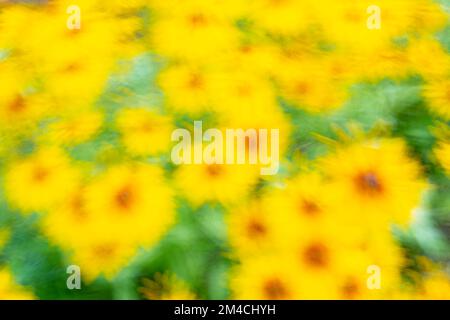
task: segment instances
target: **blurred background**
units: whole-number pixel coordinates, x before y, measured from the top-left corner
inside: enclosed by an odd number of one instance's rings
[[[449,299],[450,175],[450,37],[448,0],[355,0],[351,1],[267,0],[134,0],[122,1],[74,0],[8,1],[0,1],[0,299]],[[175,165],[171,160],[171,133],[179,127],[192,131],[194,121],[201,121],[206,128],[279,129],[280,170],[274,176],[261,176],[260,165]],[[68,266],[79,266],[82,288],[69,289],[74,274]],[[259,152],[260,144],[255,149],[246,144],[246,152]]]

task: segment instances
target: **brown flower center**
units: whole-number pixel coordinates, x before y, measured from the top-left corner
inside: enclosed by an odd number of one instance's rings
[[[287,298],[288,292],[284,284],[281,280],[277,278],[274,278],[269,280],[264,284],[263,290],[264,292],[264,296],[269,300],[279,300]]]
[[[300,82],[296,84],[295,88],[295,92],[299,95],[305,95],[310,91],[310,87],[308,83],[304,82]]]
[[[249,222],[247,228],[248,235],[251,239],[258,238],[259,238],[265,235],[267,231],[265,225],[258,221],[254,220],[253,220]]]
[[[82,68],[82,65],[80,63],[76,62],[74,62],[67,64],[62,70],[63,73],[71,74],[79,72]]]
[[[324,245],[320,243],[316,243],[307,247],[303,253],[303,258],[306,263],[311,266],[317,268],[321,268],[327,266],[329,258],[329,253],[328,248]]]
[[[26,104],[25,100],[21,95],[17,95],[9,105],[9,110],[13,113],[19,113],[25,110],[26,106]]]
[[[39,166],[34,169],[32,177],[33,181],[40,183],[44,182],[48,177],[50,173],[47,169],[40,166]]]
[[[115,201],[118,207],[123,210],[127,210],[130,209],[133,204],[134,200],[134,194],[133,190],[131,186],[125,186],[119,190],[115,196]]]
[[[85,210],[85,204],[82,196],[80,195],[75,195],[71,200],[70,205],[71,211],[75,219],[79,220],[83,220],[86,218],[87,214]]]
[[[116,251],[116,246],[112,244],[101,244],[103,245],[99,245],[94,248],[94,255],[99,258],[103,260],[104,260],[108,259],[112,257]]]
[[[203,26],[207,25],[207,19],[205,15],[200,13],[196,14],[194,14],[189,17],[189,22],[191,25],[192,26],[197,28],[200,27],[205,27]]]
[[[300,211],[308,216],[315,216],[320,212],[320,208],[318,204],[315,202],[311,200],[306,199],[302,199],[299,208],[300,206]]]
[[[200,74],[196,74],[196,73],[190,76],[188,83],[188,88],[195,90],[199,90],[203,88],[204,84],[204,81]]]
[[[343,286],[342,285],[341,292],[342,294],[345,299],[355,299],[359,291],[359,287],[357,282],[353,279],[348,279]]]
[[[357,188],[361,193],[366,194],[370,196],[380,195],[383,191],[383,187],[379,178],[375,173],[371,172],[366,172],[358,175],[355,179],[355,183]]]
[[[216,164],[211,164],[206,166],[206,171],[209,176],[215,178],[221,175],[222,173],[222,168],[220,165]]]

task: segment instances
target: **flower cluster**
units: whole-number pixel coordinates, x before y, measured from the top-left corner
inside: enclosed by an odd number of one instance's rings
[[[448,34],[449,0],[361,0],[345,1],[323,0],[127,0],[0,1],[0,247],[7,263],[0,271],[0,298],[65,297],[65,265],[79,265],[84,285],[101,296],[156,299],[191,298],[274,299],[450,299],[450,282],[444,267],[449,258],[450,184],[450,44]],[[260,176],[260,164],[174,164],[171,160],[172,132],[179,127],[192,131],[194,121],[202,121],[206,129],[279,130],[280,171],[274,176]],[[248,153],[260,152],[261,144],[246,142],[244,148]],[[41,261],[29,269],[21,255]],[[28,288],[23,289],[13,281],[15,275]]]

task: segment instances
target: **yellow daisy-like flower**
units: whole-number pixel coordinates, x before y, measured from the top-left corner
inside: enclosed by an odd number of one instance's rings
[[[430,0],[418,0],[413,2],[407,2],[410,6],[408,11],[404,12],[407,13],[410,21],[410,28],[415,32],[422,33],[422,34],[435,32],[440,29],[443,28],[448,21],[448,16],[445,11],[445,8],[442,7],[440,3]]]
[[[16,283],[10,271],[6,268],[0,268],[0,300],[31,300],[35,298],[31,292],[17,284]]]
[[[85,240],[86,235],[94,235],[100,233],[102,230],[108,232],[107,227],[94,213],[89,211],[86,207],[86,196],[84,188],[80,188],[68,195],[62,204],[53,208],[43,217],[42,226],[43,230],[49,238],[57,243],[61,246],[67,248],[72,248],[79,243]]]
[[[341,197],[341,203],[351,203],[351,206],[342,206],[342,210],[353,211],[355,219],[374,225],[384,224],[391,222],[406,224],[411,218],[412,212],[420,203],[422,193],[427,185],[422,179],[420,167],[415,161],[409,158],[406,146],[402,140],[394,139],[380,139],[353,144],[337,149],[335,153],[325,158],[321,163],[322,169],[335,186],[335,194]]]
[[[103,234],[93,237],[91,236],[87,239],[76,244],[72,249],[71,253],[73,254],[71,260],[75,264],[81,267],[81,276],[88,282],[94,281],[97,277],[102,275],[109,280],[115,277],[122,268],[127,265],[136,253],[137,245],[124,238],[119,238],[114,234],[105,235]]]
[[[303,277],[299,273],[292,261],[287,260],[281,256],[258,256],[245,259],[232,270],[230,281],[231,290],[233,299],[242,300],[294,300],[303,298],[303,293],[307,292],[308,288],[302,285]]]
[[[430,275],[429,275],[424,279],[421,290],[419,292],[418,297],[419,299],[442,300],[450,300],[450,280],[449,275],[442,271],[435,271]]]
[[[377,50],[360,54],[355,56],[358,66],[357,66],[359,78],[364,80],[375,81],[385,78],[389,78],[403,80],[411,73],[411,63],[406,49],[391,45],[381,47]],[[370,62],[370,68],[366,67]]]
[[[372,299],[382,299],[392,294],[401,285],[400,267],[403,260],[398,246],[391,241],[383,245],[384,252],[375,251],[374,244],[379,240],[371,239],[370,245],[365,248],[355,248],[341,252],[339,256],[338,263],[334,276],[337,288],[337,299],[353,300]]]
[[[423,91],[424,97],[427,99],[429,108],[434,112],[447,120],[450,120],[450,79],[437,79],[430,82],[424,86]]]
[[[305,1],[287,0],[283,1],[263,0],[257,0],[255,1],[250,1],[250,18],[257,26],[266,30],[276,35],[295,36],[305,31],[308,26],[312,23],[313,19],[312,10],[310,1]]]
[[[47,112],[48,108],[44,103],[43,97],[37,93],[30,81],[29,76],[23,74],[20,70],[21,66],[10,60],[0,61],[0,81],[2,84],[2,89],[0,92],[0,130],[10,129],[17,130],[28,125],[34,125]]]
[[[308,285],[304,293],[305,297],[316,299],[320,299],[324,298],[333,299],[337,297],[336,275],[336,271],[339,265],[339,260],[343,250],[342,245],[337,237],[332,236],[325,231],[316,231],[312,232],[299,230],[296,238],[291,240],[291,244],[289,245],[292,262],[300,274],[308,275],[308,279],[304,280],[304,285]]]
[[[222,110],[218,117],[218,127],[226,134],[227,129],[240,129],[246,132],[253,132],[256,136],[253,146],[250,134],[245,141],[245,150],[239,150],[236,143],[235,154],[244,151],[247,155],[251,155],[258,158],[257,167],[267,167],[267,164],[261,163],[261,153],[266,151],[262,148],[267,148],[267,156],[271,159],[275,161],[278,153],[279,160],[283,157],[288,146],[292,129],[292,125],[286,115],[278,108],[273,105],[271,101],[264,102],[266,103],[242,105],[242,107],[231,105],[228,110]],[[261,132],[267,132],[267,140],[266,142]],[[272,97],[271,93],[262,95]]]
[[[291,103],[300,108],[313,113],[318,113],[333,110],[339,108],[344,102],[347,97],[347,86],[343,83],[336,82],[318,62],[309,61],[295,62],[291,64],[288,68],[282,68],[278,74],[278,79],[281,95]]]
[[[139,291],[142,293],[144,297],[150,300],[195,300],[196,296],[189,288],[185,282],[181,280],[173,274],[163,274],[157,273],[154,280],[147,279],[143,279],[143,287],[141,287]]]
[[[123,237],[147,246],[155,243],[167,230],[174,220],[174,208],[172,191],[167,185],[164,178],[162,169],[153,165],[141,165],[131,166],[119,165],[108,169],[104,174],[96,179],[87,188],[85,192],[87,210],[104,224],[104,228],[97,231],[115,235],[119,238]]]
[[[249,72],[227,72],[221,74],[217,79],[213,79],[211,85],[213,89],[212,94],[212,100],[214,111],[221,113],[225,116],[229,114],[231,109],[235,113],[246,113],[246,110],[263,110],[267,112],[270,110],[276,110],[277,106],[276,96],[274,88],[268,79],[266,79]]]
[[[213,78],[212,77],[211,72],[200,67],[185,65],[174,65],[176,66],[171,66],[164,70],[159,74],[157,82],[164,92],[166,99],[166,103],[170,109],[178,113],[197,114],[208,110],[211,102],[211,94]]]
[[[280,248],[280,241],[285,236],[284,229],[279,227],[278,219],[281,217],[276,211],[272,211],[267,205],[264,199],[254,199],[249,203],[231,210],[226,219],[228,232],[228,236],[231,246],[236,254],[241,257],[246,257],[250,255],[255,255],[270,252],[274,252]]]
[[[444,168],[448,175],[450,175],[450,142],[441,142],[435,150],[435,153],[436,157],[443,168]]]
[[[101,127],[103,118],[103,113],[96,111],[89,111],[80,113],[68,115],[57,121],[49,125],[48,132],[42,139],[50,139],[49,143],[55,143],[63,145],[72,145],[85,142],[95,135]]]
[[[170,137],[174,127],[171,122],[171,118],[167,116],[161,115],[154,111],[143,108],[128,108],[126,109],[122,109],[118,115],[116,121],[122,136],[122,142],[130,154],[144,156],[149,155],[153,155],[168,151],[170,147],[171,143]]]
[[[79,180],[79,172],[70,162],[68,158],[61,150],[53,148],[43,148],[25,159],[12,163],[9,168],[5,178],[5,186],[7,198],[13,207],[20,209],[25,212],[47,210],[60,203],[78,186]]]
[[[223,14],[218,10],[219,6],[213,2],[209,1],[194,0],[187,2],[180,2],[170,8],[170,10],[162,10],[156,21],[151,29],[151,42],[154,47],[156,52],[167,57],[193,61],[204,61],[231,50],[238,42],[238,31],[233,25],[228,16]]]
[[[376,50],[389,42],[392,37],[401,35],[408,30],[410,21],[408,15],[410,2],[405,0],[395,1],[382,0],[375,3],[366,0],[362,0],[338,2],[330,0],[328,0],[315,4],[320,7],[316,11],[326,34],[332,41],[345,48],[349,48],[356,51],[364,51],[368,52]],[[375,12],[368,9],[375,4],[380,11],[380,23],[379,28],[369,28],[370,22],[370,17]]]
[[[219,202],[223,204],[233,204],[245,198],[256,184],[259,176],[259,170],[255,166],[245,165],[209,164],[187,164],[179,166],[175,174],[175,178],[176,184],[180,191],[193,205],[198,206],[207,202]]]
[[[439,42],[435,39],[431,37],[420,37],[422,38],[412,40],[409,44],[407,50],[407,55],[412,71],[421,75],[427,80],[440,79],[446,79],[450,70],[450,56]]]
[[[265,42],[250,42],[241,43],[226,56],[220,57],[220,65],[227,70],[242,70],[251,75],[265,77],[273,73],[277,68],[273,66],[276,62],[276,56],[277,48]]]
[[[288,180],[283,188],[266,197],[267,207],[274,212],[281,212],[281,214],[277,214],[279,220],[285,218],[288,223],[295,225],[295,228],[310,230],[312,228],[318,227],[322,228],[331,222],[330,215],[333,214],[330,202],[330,193],[331,191],[318,173],[314,172],[310,173],[302,174],[295,178]]]

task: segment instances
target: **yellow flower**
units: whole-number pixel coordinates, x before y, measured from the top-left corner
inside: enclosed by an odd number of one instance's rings
[[[233,299],[242,300],[287,300],[302,299],[303,293],[307,292],[308,288],[302,286],[302,280],[306,278],[300,274],[291,261],[285,259],[279,256],[258,256],[249,258],[244,260],[232,270],[230,282],[231,290]]]
[[[53,148],[43,148],[25,159],[12,163],[9,168],[5,178],[6,195],[12,206],[20,209],[25,212],[47,210],[60,203],[78,186],[79,176],[78,170],[71,164],[69,159],[61,150]]]
[[[418,297],[419,299],[442,300],[450,300],[450,281],[449,277],[445,272],[441,271],[435,271],[430,275],[429,275],[424,279],[421,290],[419,292]]]
[[[440,29],[444,27],[448,21],[448,17],[445,11],[445,8],[443,7],[437,2],[429,0],[418,0],[413,2],[408,2],[410,8],[406,12],[409,16],[410,23],[410,27],[414,32],[423,33],[421,34],[429,33],[433,33]]]
[[[164,93],[167,100],[166,103],[171,110],[178,113],[197,114],[208,110],[211,99],[212,82],[211,73],[203,68],[189,65],[175,65],[163,70],[158,77],[158,83]]]
[[[164,56],[171,58],[176,58],[193,61],[203,61],[213,58],[217,55],[221,55],[230,50],[235,46],[238,41],[238,32],[227,15],[220,12],[220,7],[210,1],[195,0],[193,1],[178,3],[167,11],[163,10],[157,16],[157,20],[151,28],[151,42],[156,52]]]
[[[260,167],[268,167],[261,162],[260,153],[267,148],[267,156],[274,160],[276,156],[277,151],[281,160],[288,146],[292,128],[292,126],[287,116],[283,113],[281,109],[273,105],[272,102],[264,102],[266,103],[242,105],[241,107],[236,107],[232,105],[226,110],[222,110],[217,116],[218,123],[217,126],[226,134],[226,129],[240,129],[247,133],[248,129],[256,134],[255,145],[252,146],[250,138],[246,138],[245,145],[245,154],[250,155],[257,157],[259,161],[255,166]],[[267,133],[267,144],[265,138],[259,139],[264,129]],[[239,152],[238,145],[236,144],[235,149],[235,153]],[[278,133],[278,138],[275,137],[274,133]]]
[[[269,43],[255,41],[255,43],[250,41],[243,43],[239,43],[237,47],[232,50],[227,56],[220,57],[218,64],[226,70],[240,70],[254,76],[266,77],[272,74],[277,68],[273,66],[276,62],[276,56],[277,48]]]
[[[226,219],[228,232],[228,237],[232,248],[239,257],[246,257],[249,255],[255,255],[270,252],[276,252],[275,250],[279,249],[281,240],[283,239],[285,230],[279,227],[280,214],[278,214],[267,207],[267,203],[262,199],[253,199],[250,203],[231,209]]]
[[[97,111],[88,111],[75,114],[70,114],[55,122],[49,125],[47,135],[44,134],[44,140],[48,138],[50,143],[55,143],[63,145],[72,145],[85,142],[91,138],[100,128],[102,124],[103,114]]]
[[[66,12],[68,7],[67,3],[61,2],[56,3],[52,2],[53,4],[39,10],[30,9],[24,10],[9,9],[2,16],[3,28],[14,31],[10,34],[5,35],[5,44],[7,48],[22,53],[21,57],[27,64],[27,71],[38,73],[42,77],[45,90],[52,99],[51,104],[58,112],[72,108],[78,109],[92,103],[102,91],[116,60],[120,57],[125,56],[130,49],[129,42],[123,41],[125,37],[131,35],[135,22],[122,19],[115,19],[95,10],[86,3],[79,3],[82,9],[82,21],[81,28],[72,30],[67,27],[68,16]],[[41,50],[44,43],[46,50]],[[13,41],[19,38],[23,41]]]
[[[393,222],[405,224],[410,220],[412,212],[420,203],[422,193],[427,185],[422,179],[420,167],[416,162],[408,157],[407,149],[403,141],[398,139],[378,139],[353,144],[337,149],[335,153],[325,157],[321,163],[323,171],[336,187],[335,194],[341,196],[342,210],[354,211],[354,217],[360,221],[364,221],[370,225],[378,225]]]
[[[97,277],[102,275],[109,280],[115,277],[120,270],[129,263],[131,259],[136,253],[137,247],[135,243],[132,243],[125,238],[122,239],[113,234],[107,235],[98,235],[94,238],[89,236],[90,239],[76,244],[73,249],[71,261],[75,264],[80,266],[82,277],[88,282],[94,281]],[[132,230],[128,230],[128,232],[132,232]]]
[[[388,45],[372,51],[360,54],[355,56],[358,66],[358,74],[361,79],[371,81],[375,81],[386,78],[397,79],[401,80],[406,78],[411,73],[411,63],[408,56],[407,50],[393,45]],[[370,67],[367,66],[370,62]]]
[[[335,233],[335,229],[339,230],[342,225],[348,227],[344,236],[350,237],[350,225],[346,224],[351,219],[344,216],[339,216],[334,208],[342,203],[337,203],[332,195],[334,191],[327,183],[325,183],[319,173],[314,172],[300,174],[299,176],[290,179],[280,188],[265,197],[265,207],[272,212],[280,212],[275,215],[278,222],[277,225],[283,229],[284,239],[284,245],[288,245],[292,241],[292,237],[296,237],[300,233],[313,230],[327,230],[327,232]],[[341,224],[340,222],[346,220]]]
[[[444,168],[448,175],[450,175],[450,142],[440,142],[435,152],[435,154],[439,162],[443,168]]]
[[[250,13],[249,18],[253,20],[256,26],[264,29],[276,35],[295,36],[301,34],[312,22],[313,15],[310,1],[303,1],[289,0],[283,1],[261,0],[257,0],[255,1],[250,1]]]
[[[403,261],[401,250],[392,240],[390,236],[386,232],[387,236],[380,236],[376,235],[369,237],[365,247],[353,248],[339,252],[338,264],[334,277],[336,281],[337,289],[337,299],[350,299],[354,300],[369,299],[383,299],[387,297],[399,288],[401,281],[400,272]]]
[[[17,284],[16,284],[10,271],[6,268],[0,268],[0,300],[31,300],[35,298],[33,294],[24,288]]]
[[[50,238],[63,247],[69,250],[75,263],[79,264],[87,281],[91,281],[102,274],[109,279],[115,276],[130,260],[136,253],[138,246],[148,247],[158,241],[173,222],[174,218],[174,210],[171,190],[165,184],[161,169],[151,165],[138,165],[134,166],[120,166],[112,167],[86,187],[73,192],[62,205],[51,210],[43,219],[43,230]]]
[[[21,66],[15,62],[8,60],[0,61],[0,81],[2,84],[2,89],[0,92],[0,130],[11,129],[15,131],[21,128],[36,124],[39,119],[46,114],[48,107],[46,106],[42,96],[37,93],[29,76],[20,70]]]
[[[143,279],[143,287],[141,287],[139,291],[149,300],[195,300],[196,298],[195,294],[191,291],[185,282],[181,280],[173,274],[163,274],[157,273],[154,280],[147,279]]]
[[[206,164],[184,164],[179,167],[175,173],[175,178],[176,184],[181,193],[194,205],[197,206],[207,202],[219,202],[223,204],[233,204],[245,198],[256,184],[259,176],[259,171],[257,167],[248,165]]]
[[[167,186],[161,169],[153,165],[141,165],[131,166],[119,165],[108,169],[104,174],[94,180],[86,189],[86,209],[103,223],[104,227],[96,231],[100,233],[105,232],[109,234],[148,246],[153,244],[160,239],[174,221],[174,207],[171,189]]]
[[[171,120],[168,116],[160,115],[154,111],[143,108],[127,108],[121,110],[116,119],[117,124],[122,136],[122,141],[128,152],[134,155],[153,155],[168,151],[170,147],[171,143],[170,137],[173,130],[173,125],[171,124]]]
[[[422,38],[412,40],[408,46],[407,51],[407,55],[411,65],[411,69],[424,77],[428,80],[443,78],[445,79],[450,71],[450,57],[440,43],[433,38],[429,37],[420,37]]]
[[[424,97],[427,99],[429,108],[434,112],[442,117],[447,120],[450,120],[450,79],[446,78],[447,79],[437,79],[430,82],[424,86],[423,91]]]
[[[401,35],[409,29],[409,19],[408,15],[410,2],[405,0],[397,1],[382,0],[375,3],[381,10],[380,29],[372,29],[367,26],[370,16],[367,10],[374,3],[364,0],[339,2],[327,0],[320,3],[316,3],[316,11],[325,33],[332,41],[345,48],[349,48],[356,51],[369,51],[376,50],[380,47],[388,43],[392,37]]]
[[[57,115],[68,111],[72,112],[81,109],[90,107],[95,100],[103,91],[112,68],[113,62],[109,56],[102,58],[102,63],[98,63],[98,58],[88,54],[83,56],[79,54],[74,54],[71,56],[66,56],[64,61],[52,64],[49,69],[44,71],[46,78],[46,88],[47,92],[55,101],[54,111]]]
[[[335,237],[324,230],[322,231],[303,231],[299,230],[298,234],[288,247],[282,249],[285,250],[288,248],[292,251],[287,253],[292,255],[291,262],[296,268],[300,275],[305,275],[304,285],[308,285],[305,289],[304,296],[309,298],[318,299],[335,299],[337,295],[336,274],[338,269],[341,256],[344,249],[342,243]]]
[[[318,61],[306,60],[305,61],[292,63],[281,70],[278,74],[278,78],[281,94],[287,101],[294,104],[295,106],[310,112],[316,113],[333,110],[340,107],[344,102],[347,97],[347,86],[343,83],[336,82],[327,72]]]
[[[86,194],[84,188],[80,188],[68,195],[62,204],[53,208],[43,217],[42,226],[43,230],[50,239],[54,241],[62,247],[71,249],[78,244],[97,234],[109,232],[109,225],[107,224],[92,212],[87,210],[86,203]]]
[[[252,73],[243,71],[245,72],[234,72],[230,73],[226,72],[222,73],[214,79],[211,83],[213,89],[212,94],[212,102],[214,110],[227,116],[230,112],[237,113],[248,113],[252,110],[260,110],[269,114],[271,110],[275,111],[278,107],[274,88],[267,78],[256,76]]]

